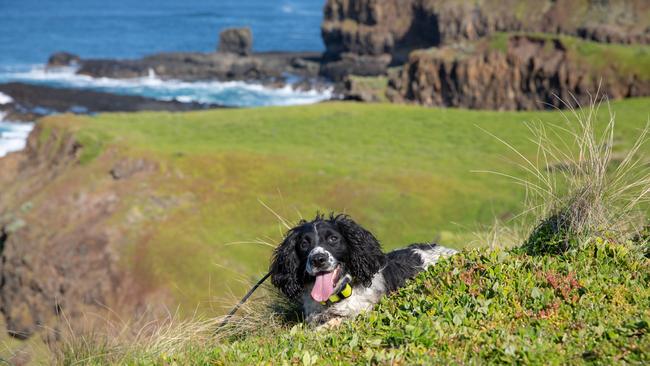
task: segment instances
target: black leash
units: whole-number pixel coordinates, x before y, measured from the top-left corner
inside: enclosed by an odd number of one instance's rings
[[[229,313],[225,318],[220,324],[218,328],[219,329],[226,325],[230,319],[238,310],[248,299],[253,293],[271,274],[271,272],[269,272],[263,276],[240,301]]]

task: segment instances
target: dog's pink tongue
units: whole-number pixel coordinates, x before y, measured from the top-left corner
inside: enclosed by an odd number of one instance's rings
[[[326,301],[332,294],[334,291],[334,286],[333,279],[335,271],[316,275],[316,280],[313,288],[311,292],[311,296],[315,301],[320,302]]]

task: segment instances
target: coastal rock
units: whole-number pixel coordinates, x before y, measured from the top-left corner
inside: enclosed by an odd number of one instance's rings
[[[98,112],[113,112],[120,111],[129,112],[149,110],[154,111],[184,111],[214,108],[221,107],[213,104],[189,103],[183,103],[176,101],[164,101],[138,96],[120,95],[89,90],[57,88],[13,82],[0,85],[0,92],[12,97],[12,103],[2,106],[2,110],[6,113],[9,120],[18,121],[33,121],[38,118],[51,113],[67,113],[84,114]]]
[[[375,55],[359,55],[352,53],[346,53],[341,55],[339,60],[326,63],[321,66],[321,74],[336,82],[344,80],[347,75],[370,76],[380,75],[385,72],[391,60],[391,56],[387,54]]]
[[[367,78],[356,76],[353,77],[347,76],[344,81],[341,93],[343,99],[357,101],[373,103],[386,101],[385,91],[386,92],[386,77],[375,77]]]
[[[440,0],[328,0],[324,9],[324,20],[321,27],[322,35],[326,47],[325,62],[337,62],[350,54],[367,57],[372,56],[391,55],[390,65],[398,65],[407,61],[409,53],[414,50],[452,44],[458,42],[473,41],[497,32],[540,32],[572,35],[600,42],[650,44],[650,3],[643,0],[613,0],[605,2],[598,0],[589,0],[578,4],[570,0],[542,0],[534,2],[524,2],[516,0],[486,0],[479,2],[471,0],[448,1]],[[386,72],[386,68],[372,71],[378,74]]]
[[[219,37],[218,51],[220,52],[231,53],[243,56],[249,56],[252,52],[252,48],[253,42],[252,33],[251,28],[245,27],[243,28],[232,28],[226,29],[220,32]]]
[[[235,80],[253,80],[264,83],[271,83],[284,82],[288,73],[305,78],[314,78],[318,77],[320,53],[314,52],[273,52],[255,53],[249,56],[242,56],[231,53],[196,53],[180,52],[178,53],[161,53],[134,60],[90,59],[82,59],[77,73],[94,77],[104,77],[120,79],[155,76],[164,79],[174,79],[187,81],[210,80],[230,81]]]
[[[571,107],[589,104],[592,92],[596,90],[612,99],[650,95],[650,80],[635,73],[619,69],[614,65],[608,68],[595,70],[574,56],[561,39],[530,36],[510,36],[505,51],[493,49],[483,44],[472,45],[478,49],[446,47],[412,52],[408,62],[401,71],[392,76],[389,82],[388,98],[395,102],[417,103],[427,106],[439,106],[502,110],[529,110]]]
[[[49,57],[47,64],[48,67],[55,67],[70,66],[78,64],[80,60],[80,58],[78,55],[66,52],[56,52]]]
[[[325,61],[337,61],[347,54],[354,54],[367,57],[371,56],[382,57],[387,54],[393,57],[405,56],[412,49],[429,46],[428,35],[425,29],[419,29],[415,5],[417,0],[388,0],[380,1],[368,0],[364,1],[348,0],[327,0],[324,10],[324,20],[321,27],[322,37],[326,47]]]

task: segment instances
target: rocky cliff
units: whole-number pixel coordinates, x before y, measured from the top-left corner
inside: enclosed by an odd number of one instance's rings
[[[475,40],[495,32],[525,31],[530,32],[560,33],[603,42],[624,43],[650,43],[650,2],[643,0],[551,0],[529,1],[507,0],[455,0],[451,1],[437,0],[328,0],[325,6],[322,32],[327,58],[333,62],[357,59],[361,61],[376,58],[383,60],[384,64],[398,64],[407,60],[408,53],[413,50],[468,40]]]
[[[404,68],[391,75],[387,96],[394,102],[416,103],[428,106],[444,106],[504,110],[526,110],[558,108],[588,104],[596,90],[612,99],[650,95],[650,55],[646,51],[640,58],[630,57],[628,52],[618,52],[610,47],[581,42],[569,37],[558,37],[523,35],[501,35],[498,41],[474,43],[463,48],[449,46],[413,52]],[[623,51],[627,48],[617,48]]]
[[[387,95],[390,101],[416,103],[431,106],[444,106],[486,109],[539,109],[562,106],[556,96],[575,104],[587,102],[590,94],[598,90],[614,99],[650,94],[650,46],[650,2],[641,0],[543,0],[539,1],[493,0],[329,0],[326,5],[322,33],[326,48],[324,74],[335,80],[349,80],[349,75],[372,76],[386,75],[391,69]],[[344,95],[355,94],[347,89]]]
[[[122,223],[108,224],[112,216],[120,208],[122,193],[126,190],[137,190],[134,182],[128,178],[137,174],[146,175],[157,168],[145,162],[118,162],[113,169],[126,166],[128,172],[119,179],[109,173],[111,162],[94,176],[80,175],[79,168],[93,151],[93,144],[80,142],[69,130],[37,127],[30,136],[25,150],[0,159],[0,240],[0,309],[5,320],[9,334],[23,340],[38,332],[47,341],[57,340],[62,329],[77,331],[115,315],[146,309],[145,296],[151,293],[129,279],[129,272],[120,269],[121,255],[126,244]],[[111,314],[109,308],[121,312]]]

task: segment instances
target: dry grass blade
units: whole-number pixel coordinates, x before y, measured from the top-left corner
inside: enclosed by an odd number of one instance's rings
[[[635,142],[625,153],[622,159],[614,159],[615,116],[605,98],[599,98],[597,93],[590,105],[583,108],[572,108],[567,104],[568,113],[562,112],[564,127],[540,122],[527,124],[532,135],[530,139],[537,147],[537,155],[533,160],[508,143],[492,134],[522,161],[516,165],[528,175],[526,179],[503,173],[489,171],[489,173],[508,178],[525,187],[528,207],[518,218],[524,217],[534,228],[526,244],[537,243],[560,243],[559,251],[569,249],[568,239],[606,232],[627,236],[632,235],[643,225],[638,223],[643,204],[648,203],[650,192],[650,170],[639,154],[648,139],[650,122],[640,132]],[[604,124],[599,122],[602,104],[607,104],[609,118]],[[537,235],[545,236],[543,240],[534,240]],[[490,242],[497,240],[491,237]]]
[[[204,349],[214,346],[224,339],[244,334],[255,330],[284,327],[300,319],[300,312],[296,305],[280,295],[272,286],[264,284],[238,310],[237,316],[230,318],[226,325],[221,325],[226,316],[208,317],[195,314],[191,317],[169,312],[165,318],[144,315],[139,319],[124,321],[117,316],[110,319],[103,318],[100,322],[94,321],[95,326],[93,332],[77,332],[70,327],[65,332],[62,343],[57,345],[53,352],[57,357],[56,362],[64,365],[109,364],[123,364],[127,361],[150,364],[164,361],[166,355],[182,354],[198,347]],[[271,238],[258,238],[251,241],[230,242],[225,245],[251,244],[275,247]],[[227,300],[221,299],[222,309],[228,312],[241,298],[232,292]],[[261,204],[277,218],[280,227],[291,229],[290,222],[260,200]],[[252,285],[249,278],[240,278],[243,288],[249,289]],[[143,319],[158,319],[153,321]]]

